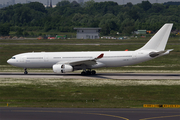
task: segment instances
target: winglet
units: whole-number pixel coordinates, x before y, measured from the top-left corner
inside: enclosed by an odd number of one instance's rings
[[[94,59],[99,59],[103,58],[104,54],[103,53],[101,54],[96,58]]]

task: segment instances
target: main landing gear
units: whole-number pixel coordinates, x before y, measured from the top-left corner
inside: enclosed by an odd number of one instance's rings
[[[84,69],[81,73],[81,75],[95,75],[96,73],[96,71],[94,70],[90,71],[92,70],[85,71]]]
[[[28,74],[27,69],[28,68],[24,68],[24,74],[27,75]]]

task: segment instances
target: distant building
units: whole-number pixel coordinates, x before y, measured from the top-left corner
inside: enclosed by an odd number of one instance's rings
[[[101,29],[102,28],[73,28],[78,31],[77,32],[76,38],[79,39],[99,39],[99,33]]]
[[[137,30],[139,31],[134,31],[135,34],[146,34],[147,32],[147,30]]]
[[[49,0],[47,0],[47,4],[46,7],[49,7]]]
[[[52,0],[47,0],[47,4],[43,6],[47,8],[53,8],[57,6],[55,4],[54,6]]]
[[[52,8],[52,0],[50,0],[50,8]]]

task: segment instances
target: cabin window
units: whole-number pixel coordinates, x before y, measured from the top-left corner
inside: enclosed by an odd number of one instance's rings
[[[43,57],[27,57],[27,59],[43,59]]]

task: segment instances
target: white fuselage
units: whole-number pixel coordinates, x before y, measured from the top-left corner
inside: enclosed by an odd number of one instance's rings
[[[7,61],[10,64],[18,67],[27,68],[52,68],[53,65],[59,62],[62,63],[69,63],[73,61],[80,61],[90,59],[92,59],[103,53],[104,54],[103,58],[97,60],[97,64],[88,67],[90,67],[90,68],[109,67],[117,67],[131,65],[139,63],[152,59],[149,55],[149,52],[151,51],[98,51],[94,52],[40,52],[24,53],[13,56],[12,58]]]

